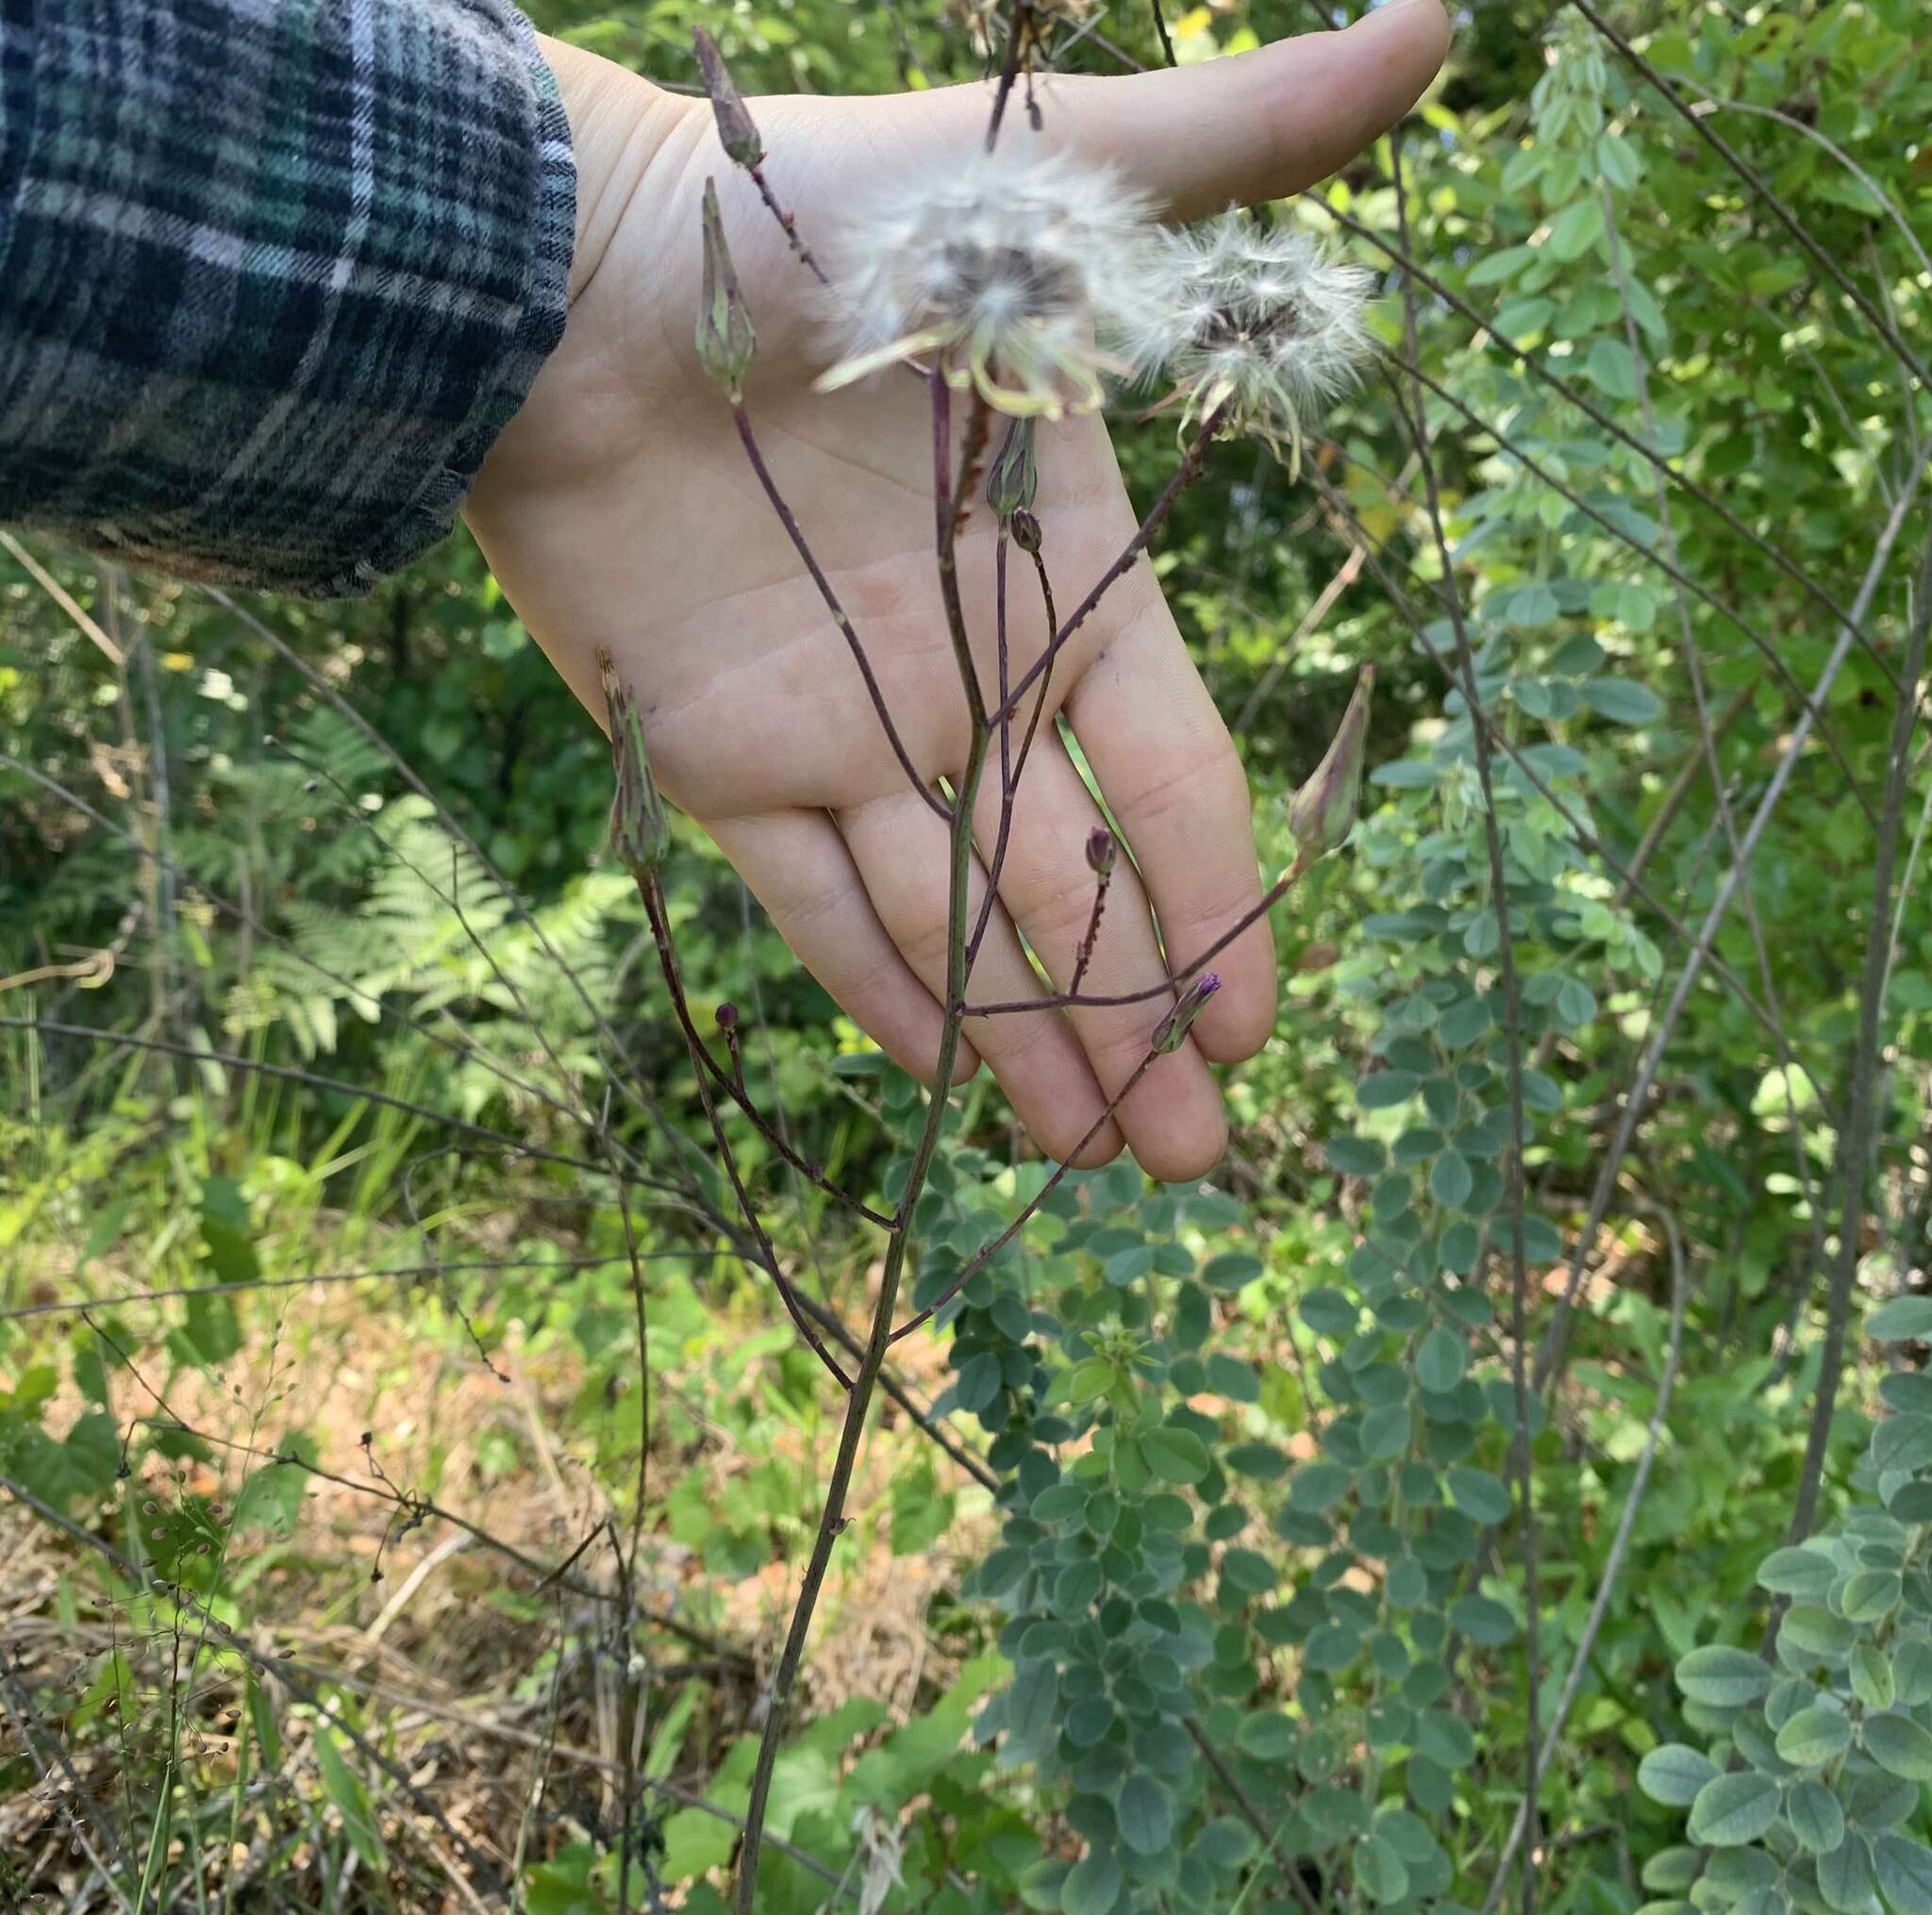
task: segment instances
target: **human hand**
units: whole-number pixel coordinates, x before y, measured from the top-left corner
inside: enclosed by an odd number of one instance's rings
[[[575,141],[579,225],[566,336],[484,466],[466,515],[523,621],[590,709],[603,713],[594,652],[608,648],[639,701],[657,782],[715,839],[811,973],[897,1062],[929,1077],[939,1053],[948,932],[946,826],[908,786],[841,637],[758,486],[725,404],[698,367],[699,204],[711,175],[758,342],[745,400],[770,467],[855,624],[912,762],[928,784],[960,774],[970,728],[934,576],[930,420],[924,382],[888,374],[829,395],[812,389],[830,359],[814,317],[813,285],[747,180],[719,150],[710,108],[569,46],[549,44]],[[1246,783],[1234,748],[1142,559],[1055,661],[1048,704],[1074,737],[1126,841],[1083,991],[1105,996],[1141,988],[1204,949],[1260,900]],[[1120,78],[1041,77],[1042,133],[1010,111],[1002,134],[1114,163],[1171,216],[1188,218],[1299,190],[1348,160],[1409,108],[1441,61],[1448,31],[1439,0],[1399,0],[1353,26],[1184,69]],[[1101,815],[1053,724],[1043,723],[1014,807],[1009,847],[969,998],[981,1003],[1046,995],[1025,949],[1066,989],[1093,897],[1084,849]],[[991,89],[978,85],[885,98],[766,97],[752,103],[773,188],[809,242],[851,196],[901,170],[974,152],[984,140]],[[1226,1124],[1208,1060],[1238,1061],[1262,1047],[1275,1016],[1273,939],[1258,922],[1214,959],[1223,985],[1174,1054],[1160,1057],[1080,1154],[1091,1164],[1128,1147],[1156,1177],[1184,1179],[1212,1168]],[[1145,1057],[1158,1003],[968,1020],[956,1076],[987,1062],[1041,1149],[1066,1157]],[[1040,431],[1038,511],[1062,616],[1121,552],[1137,523],[1100,421],[1079,417]],[[984,683],[992,685],[993,525],[981,508],[959,541],[960,587]],[[1028,565],[1008,588],[1013,674],[1024,673],[1046,642]],[[986,780],[976,809],[976,909],[999,818],[998,779]]]

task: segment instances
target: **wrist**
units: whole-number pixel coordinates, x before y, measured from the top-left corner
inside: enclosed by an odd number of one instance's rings
[[[569,279],[569,299],[574,304],[587,291],[664,143],[705,103],[673,94],[606,58],[548,36],[539,36],[541,50],[556,78],[570,128],[577,176],[575,244]]]

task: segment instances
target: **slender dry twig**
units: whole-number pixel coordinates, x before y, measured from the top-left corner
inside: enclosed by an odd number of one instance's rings
[[[1827,247],[1822,245],[1776,192],[1680,93],[1671,80],[1651,63],[1587,0],[1570,0],[1579,13],[1613,46],[1634,71],[1660,95],[1771,211],[1820,270],[1843,291],[1922,389],[1932,388],[1932,374],[1905,341],[1888,317],[1853,280]]]
[[[1600,1168],[1584,1224],[1570,1260],[1564,1287],[1537,1361],[1536,1386],[1540,1390],[1558,1358],[1583,1279],[1583,1263],[1607,1214],[1622,1163],[1640,1122],[1665,1050],[1699,975],[1709,960],[1713,943],[1743,876],[1740,865],[1733,860],[1723,878],[1664,1010],[1657,1020]],[[1895,545],[1932,456],[1931,442],[1916,458],[1910,477],[1880,532],[1849,614],[1840,622],[1840,634],[1811,691],[1814,703],[1824,700],[1850,654],[1855,639],[1885,575]],[[1809,730],[1809,713],[1800,714],[1740,844],[1747,862],[1780,803]],[[1900,691],[1907,710],[1915,709],[1915,700]]]
[[[1862,627],[1862,615],[1850,618],[1832,592],[1786,552],[1751,527],[1706,486],[1670,462],[1575,385],[1550,369],[1543,355],[1516,354],[1523,370],[1664,475],[1668,483],[1688,494],[1787,577],[1838,624],[1849,624],[1850,637],[1895,690],[1898,682],[1894,667]],[[1324,214],[1371,244],[1482,335],[1496,339],[1492,320],[1484,316],[1413,257],[1407,245],[1321,199]],[[1420,376],[1436,391],[1411,358],[1403,366],[1409,378]],[[1493,435],[1497,428],[1488,421],[1477,421]]]
[[[1658,1209],[1655,1213],[1667,1234],[1672,1271],[1672,1299],[1665,1357],[1643,1444],[1624,1500],[1616,1532],[1597,1578],[1591,1607],[1576,1639],[1564,1685],[1552,1709],[1539,1766],[1546,1771],[1587,1673],[1592,1651],[1620,1581],[1661,1438],[1681,1359],[1684,1317],[1688,1297],[1687,1263],[1678,1224],[1671,1213]],[[1528,1826],[1526,1806],[1519,1810],[1496,1862],[1481,1915],[1494,1915],[1507,1887],[1508,1871]]]
[[[1890,964],[1890,909],[1910,763],[1918,685],[1924,667],[1928,632],[1932,625],[1932,540],[1928,540],[1914,611],[1901,663],[1906,691],[1896,704],[1873,874],[1873,896],[1861,976],[1857,1035],[1852,1059],[1846,1127],[1840,1141],[1839,1158],[1843,1189],[1836,1257],[1827,1302],[1826,1326],[1809,1432],[1788,1540],[1800,1542],[1811,1530],[1841,1374],[1851,1301],[1861,1255],[1869,1168],[1881,1121],[1878,1091],[1886,994]]]
[[[1534,1862],[1541,1758],[1540,1713],[1540,1596],[1525,1346],[1528,1282],[1524,1237],[1524,1116],[1520,993],[1517,981],[1507,869],[1495,807],[1489,717],[1484,708],[1453,555],[1445,527],[1424,398],[1418,388],[1410,427],[1426,493],[1429,522],[1453,631],[1459,685],[1470,717],[1497,937],[1496,963],[1504,1004],[1510,1137],[1504,1171],[1510,1223],[1510,1373],[1515,1422],[1512,1437],[1520,1541],[1524,1574],[1525,1733],[1524,1814],[1531,1845],[1521,1872],[1523,1915],[1536,1915],[1537,1873]],[[1401,129],[1391,134],[1396,215],[1405,252],[1409,248]],[[1405,337],[1410,364],[1420,361],[1414,285],[1404,277]]]

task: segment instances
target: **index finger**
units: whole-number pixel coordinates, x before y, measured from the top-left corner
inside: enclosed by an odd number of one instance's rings
[[[1119,823],[1153,902],[1170,971],[1188,965],[1257,908],[1262,896],[1246,778],[1234,743],[1189,655],[1150,568],[1143,560],[1115,591],[1107,641],[1074,686],[1063,710],[1109,808]],[[1223,987],[1199,1016],[1192,1032],[1202,1053],[1218,1061],[1242,1060],[1262,1049],[1274,1025],[1276,983],[1272,930],[1262,917],[1212,960]]]

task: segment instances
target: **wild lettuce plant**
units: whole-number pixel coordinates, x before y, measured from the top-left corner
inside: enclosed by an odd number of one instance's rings
[[[747,385],[758,338],[708,185],[697,357],[733,415],[748,463],[852,655],[855,694],[867,697],[913,790],[947,830],[948,899],[943,1026],[925,1108],[887,1215],[799,1161],[755,1106],[736,1059],[720,1064],[691,1018],[661,888],[662,816],[633,698],[604,660],[617,787],[612,841],[638,883],[716,1149],[744,1227],[800,1333],[846,1398],[844,1422],[803,1584],[773,1685],[738,1867],[738,1907],[754,1910],[767,1799],[820,1590],[840,1533],[867,1416],[889,1349],[936,1319],[959,1320],[972,1290],[1064,1182],[1062,1164],[1005,1226],[948,1263],[924,1254],[923,1206],[943,1135],[953,1070],[967,1019],[1144,1005],[1147,1049],[1071,1154],[1075,1158],[1160,1060],[1175,1052],[1221,984],[1212,961],[1349,832],[1360,775],[1368,674],[1333,752],[1294,808],[1299,856],[1260,902],[1209,945],[1128,993],[1083,992],[1119,848],[1098,828],[1083,850],[1093,882],[1092,911],[1067,990],[1024,1002],[978,1003],[973,980],[1057,657],[1143,555],[1216,441],[1248,433],[1297,461],[1316,408],[1350,382],[1364,353],[1365,274],[1331,263],[1310,241],[1226,215],[1190,234],[1166,235],[1115,172],[1064,156],[1024,154],[998,136],[1020,58],[998,87],[984,149],[962,163],[888,181],[842,214],[822,251],[769,196],[754,117],[701,31],[700,61],[726,155],[748,172],[822,287],[833,362],[818,383],[827,393],[867,378],[915,377],[926,385],[932,450],[933,566],[970,741],[960,774],[938,791],[919,775],[867,650],[761,450]],[[1017,1681],[986,1722],[1020,1754],[1041,1755],[1063,1735],[1076,1753],[1068,1770],[1098,1805],[1079,1824],[1091,1846],[1059,1889],[1069,1915],[1110,1910],[1137,1857],[1131,1907],[1177,1879],[1182,1806],[1161,1776],[1184,1767],[1193,1707],[1182,1672],[1207,1646],[1174,1607],[1189,1507],[1158,1486],[1197,1480],[1208,1467],[1201,1440],[1153,1387],[1153,1323],[1110,1330],[1077,1369],[1073,1419],[1041,1416],[1021,1459],[1014,1493],[1047,1558],[1017,1577],[1018,1619],[1036,1616]],[[1052,460],[1055,426],[1102,405],[1110,383],[1158,378],[1183,422],[1174,474],[1116,558],[1057,620],[1051,521],[1035,511],[1039,462]],[[885,1234],[874,1316],[848,1372],[786,1279],[719,1112],[737,1105],[795,1166]],[[992,674],[984,676],[985,636],[969,630],[957,557],[962,529],[979,512],[996,525]],[[996,780],[998,815],[982,897],[974,902],[976,806],[988,775]],[[1008,596],[1013,547],[1032,562],[1045,616],[1038,636]],[[1158,1732],[1160,1758],[1129,1765],[1121,1752]],[[1089,1446],[1065,1477],[1057,1452],[1082,1438]],[[1218,1839],[1224,1863],[1246,1859],[1246,1845]],[[1194,1858],[1203,1894],[1214,1880],[1212,1856]],[[1022,1357],[1012,1386],[1037,1381]],[[1008,1390],[1003,1356],[992,1394]]]

